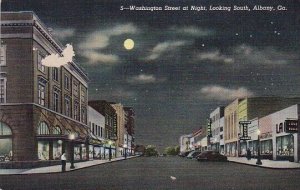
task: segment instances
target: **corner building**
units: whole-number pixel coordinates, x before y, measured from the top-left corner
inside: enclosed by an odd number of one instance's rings
[[[87,101],[88,80],[87,76],[83,71],[76,63],[72,62],[58,68],[47,67],[41,64],[41,60],[48,55],[53,54],[61,54],[63,49],[59,42],[52,37],[47,28],[33,12],[1,12],[1,37],[0,90],[0,128],[6,132],[0,134],[0,144],[4,144],[0,149],[0,157],[4,157],[4,161],[32,161],[30,167],[41,163],[49,165],[56,162],[50,162],[57,160],[56,164],[58,163],[62,152],[66,152],[68,160],[72,151],[74,155],[75,160],[84,160],[88,159],[88,150],[87,139],[88,135],[87,118]],[[71,140],[69,137],[72,134],[75,138]],[[47,162],[35,162],[37,161],[49,161]],[[70,150],[74,147],[74,151]]]

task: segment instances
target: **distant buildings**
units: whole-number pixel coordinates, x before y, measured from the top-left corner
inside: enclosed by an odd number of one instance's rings
[[[107,159],[111,150],[112,157],[116,156],[116,149],[121,130],[128,131],[128,147],[131,151],[133,145],[134,113],[133,108],[129,109],[129,116],[125,119],[127,111],[120,112],[107,102],[99,100],[88,102],[88,76],[75,62],[71,62],[59,68],[42,66],[41,60],[51,54],[61,54],[63,50],[61,45],[49,32],[47,28],[33,12],[1,12],[1,42],[0,77],[0,164],[12,161],[21,167],[31,167],[45,165],[59,164],[60,156],[63,152],[67,152],[67,159],[74,157],[75,161],[83,161],[91,159]],[[123,118],[118,123],[117,118]]]
[[[298,137],[300,132],[299,129],[299,108],[300,98],[266,97],[252,97],[250,98],[236,99],[225,107],[219,107],[209,114],[209,119],[208,126],[203,127],[202,133],[195,142],[197,146],[196,149],[204,150],[208,149],[217,151],[228,156],[245,156],[248,148],[251,150],[253,156],[258,156],[258,147],[260,144],[260,153],[262,157],[275,160],[288,160],[298,162],[300,150]],[[183,151],[187,150],[189,142],[187,141],[180,141],[181,145],[186,148],[180,150]],[[180,139],[190,138],[186,136],[181,136]],[[243,123],[247,123],[244,128]],[[260,140],[258,143],[258,135]]]

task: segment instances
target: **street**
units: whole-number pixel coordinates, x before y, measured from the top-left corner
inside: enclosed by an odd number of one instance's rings
[[[45,190],[64,189],[87,189],[92,190],[97,189],[137,189],[141,190],[162,189],[202,189],[251,189],[260,190],[273,189],[288,190],[299,189],[300,183],[299,176],[300,170],[278,170],[261,168],[228,162],[200,162],[178,157],[140,157],[111,163],[100,165],[65,173],[40,174],[22,175],[14,175],[0,176],[0,189],[4,190],[13,189],[41,189]]]

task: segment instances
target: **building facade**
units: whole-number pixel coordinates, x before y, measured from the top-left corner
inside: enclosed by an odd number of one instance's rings
[[[127,137],[128,135],[126,130],[125,127],[127,119],[127,117],[124,107],[121,103],[111,103],[111,106],[115,109],[117,117],[117,139],[116,143],[117,147],[117,156],[123,156],[124,154],[124,150],[128,147],[127,142]]]
[[[220,133],[223,132],[223,126],[221,126],[221,118],[225,117],[224,116],[224,107],[219,107],[214,110],[214,111],[210,113],[211,129],[211,133],[212,135],[210,139],[209,137],[210,142],[211,150],[217,151],[219,152],[221,148],[220,145],[220,140],[223,140],[223,138]],[[224,146],[224,143],[223,144]]]
[[[134,138],[135,130],[135,112],[133,108],[131,107],[124,107],[124,109],[126,113],[126,123],[125,127],[129,138],[128,137],[127,146],[129,156],[134,154],[135,146],[135,136]]]
[[[6,133],[0,135],[5,138],[6,150],[0,152],[5,157],[9,156],[8,160],[21,161],[58,160],[62,152],[66,152],[68,158],[72,157],[71,153],[74,152],[75,159],[82,160],[88,159],[88,148],[86,141],[88,135],[87,118],[87,100],[88,80],[87,76],[83,71],[76,63],[72,62],[59,68],[47,67],[41,64],[42,59],[48,55],[53,54],[61,54],[63,48],[58,41],[54,39],[48,31],[47,28],[33,12],[1,12],[1,55],[2,55],[0,67],[0,83],[1,87],[0,98],[0,121],[2,128],[5,128]],[[73,143],[74,151],[70,150]],[[70,135],[75,137],[70,140]]]

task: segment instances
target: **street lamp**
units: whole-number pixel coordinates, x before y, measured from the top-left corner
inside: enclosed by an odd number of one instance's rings
[[[71,155],[70,159],[71,163],[70,169],[74,169],[75,168],[74,163],[74,142],[75,136],[72,132],[69,136],[69,137],[71,144],[70,143],[71,147],[70,153]]]
[[[125,144],[123,145],[124,151],[124,158],[127,159],[127,145]]]
[[[112,157],[112,149],[111,144],[112,146],[112,141],[110,139],[109,142],[108,142],[110,146],[109,149],[109,161],[111,161]]]
[[[258,128],[257,132],[258,138],[258,145],[257,149],[258,151],[257,160],[256,164],[258,165],[262,165],[260,151],[260,131]]]

